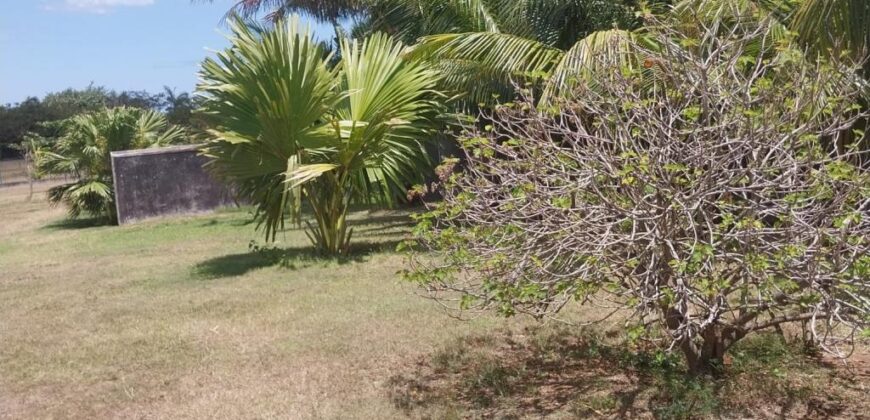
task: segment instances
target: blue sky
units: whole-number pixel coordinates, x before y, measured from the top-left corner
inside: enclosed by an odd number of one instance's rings
[[[226,46],[225,34],[228,30],[219,22],[234,0],[215,0],[213,4],[183,0],[3,0],[5,10],[0,16],[0,104],[18,102],[29,96],[43,97],[48,92],[62,90],[68,87],[82,88],[92,83],[116,90],[146,90],[157,93],[165,85],[183,91],[191,91],[195,87],[197,64],[213,50]],[[331,38],[332,29],[320,25],[316,31],[322,39]]]

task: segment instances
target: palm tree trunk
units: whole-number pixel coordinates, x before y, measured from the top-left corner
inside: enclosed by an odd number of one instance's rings
[[[329,174],[319,181],[310,184],[305,190],[311,204],[315,218],[315,224],[307,223],[308,229],[306,234],[320,253],[332,256],[346,255],[349,251],[349,245],[353,230],[348,228],[347,221],[351,191],[346,186],[346,174]]]

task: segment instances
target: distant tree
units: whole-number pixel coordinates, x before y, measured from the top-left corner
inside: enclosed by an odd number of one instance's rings
[[[143,90],[141,91],[124,91],[118,92],[110,91],[106,98],[106,106],[111,108],[120,106],[154,110],[160,107],[162,100],[162,94],[152,94]]]
[[[79,115],[69,119],[59,142],[55,146],[38,148],[34,153],[36,167],[39,174],[72,174],[77,178],[75,182],[51,188],[48,195],[50,203],[66,205],[72,218],[85,214],[101,217],[114,223],[116,219],[110,153],[114,151],[157,147],[179,142],[184,139],[184,130],[169,124],[164,116],[155,111],[121,106],[114,108],[106,108],[92,113]]]
[[[84,89],[71,89],[47,94],[42,100],[32,97],[20,103],[7,105],[0,108],[0,149],[6,149],[7,153],[17,155],[16,146],[25,140],[25,135],[29,133],[44,139],[56,139],[60,134],[61,121],[80,114],[94,111],[107,106],[114,93],[102,87],[90,85]]]
[[[46,110],[46,116],[44,121],[60,120],[74,116],[82,113],[91,112],[102,108],[108,105],[108,100],[113,93],[105,88],[91,84],[83,89],[76,89],[70,88],[59,92],[49,93],[43,98],[42,103]]]
[[[18,144],[26,133],[34,128],[39,122],[44,120],[48,114],[45,108],[39,99],[31,97],[18,104],[13,104],[0,107],[0,158],[13,154],[17,154],[16,150],[12,148],[12,145]]]
[[[201,106],[202,99],[185,92],[177,92],[171,88],[165,85],[161,98],[160,110],[165,113],[168,121],[173,124],[190,128],[196,130],[200,130],[205,129],[207,125],[202,116],[195,111]]]
[[[154,110],[165,113],[168,121],[173,124],[197,130],[204,129],[205,123],[193,112],[197,107],[197,99],[186,93],[178,93],[165,87],[164,92],[154,94],[144,91],[124,91],[118,92],[91,84],[83,89],[68,89],[47,94],[42,100],[32,97],[20,103],[0,106],[0,157],[9,156],[18,156],[23,149],[17,145],[26,140],[25,135],[30,134],[40,144],[46,144],[57,140],[62,134],[65,120],[77,115],[88,113],[105,108],[126,107]]]

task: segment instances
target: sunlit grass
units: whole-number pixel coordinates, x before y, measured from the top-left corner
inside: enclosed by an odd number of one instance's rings
[[[0,405],[12,417],[87,417],[152,415],[158,417],[237,417],[333,417],[352,412],[371,419],[398,414],[379,384],[413,355],[428,351],[448,337],[502,321],[482,319],[472,323],[453,321],[396,277],[404,259],[393,251],[410,223],[406,212],[354,213],[356,251],[351,258],[325,260],[313,253],[303,232],[289,229],[274,246],[266,246],[252,224],[247,209],[236,209],[205,216],[151,221],[135,226],[111,227],[85,221],[66,221],[63,209],[49,209],[41,197],[27,204],[25,188],[0,189],[0,214],[15,214],[18,222],[0,227],[0,329],[4,341],[0,349]]]
[[[847,415],[861,412],[866,376],[844,377],[774,336],[762,336],[735,347],[727,380],[687,380],[677,357],[661,357],[645,348],[625,347],[619,321],[595,330],[537,324],[526,319],[501,320],[489,316],[463,322],[452,319],[396,276],[406,262],[394,247],[409,232],[408,212],[354,212],[355,252],[347,258],[323,258],[313,252],[303,232],[291,228],[273,245],[266,245],[250,222],[249,209],[230,209],[210,215],[156,220],[132,226],[112,227],[86,220],[68,221],[63,209],[49,209],[40,194],[28,203],[26,186],[0,189],[0,403],[0,418],[390,418],[541,417],[698,417],[723,415]],[[566,318],[584,320],[587,312],[570,310]],[[755,407],[735,411],[745,403]]]

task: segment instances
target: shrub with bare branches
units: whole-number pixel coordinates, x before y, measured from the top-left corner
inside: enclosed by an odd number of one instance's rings
[[[703,373],[719,362],[732,344],[749,334],[791,322],[804,322],[822,348],[842,357],[867,329],[870,313],[870,177],[867,170],[850,163],[862,151],[838,143],[842,131],[863,115],[855,104],[861,91],[852,69],[810,61],[763,25],[694,28],[695,38],[665,25],[634,44],[632,57],[605,58],[578,82],[572,98],[547,107],[527,101],[501,107],[485,117],[493,122],[483,130],[469,128],[463,140],[467,168],[453,175],[444,192],[444,200],[421,217],[413,246],[418,248],[405,277],[422,284],[437,300],[461,310],[495,309],[506,315],[552,316],[573,300],[630,312],[628,332],[684,353],[690,371]]]

